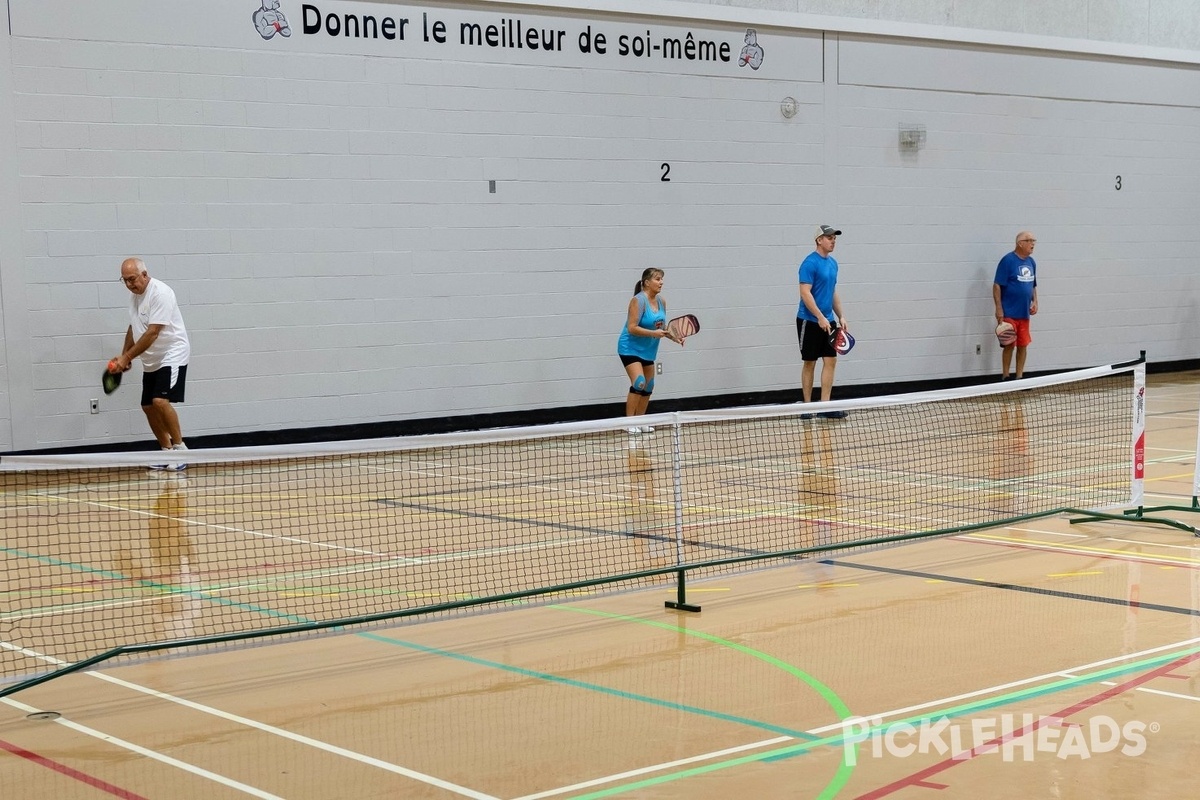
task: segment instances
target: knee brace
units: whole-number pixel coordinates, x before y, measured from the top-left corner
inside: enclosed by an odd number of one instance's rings
[[[651,377],[645,384],[644,390],[643,392],[644,396],[650,396],[654,390],[655,378]]]
[[[634,381],[630,388],[630,393],[641,396],[648,396],[646,377],[639,375]]]

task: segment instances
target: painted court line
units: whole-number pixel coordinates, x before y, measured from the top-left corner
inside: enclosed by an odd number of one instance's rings
[[[289,581],[363,574],[393,570],[398,566],[417,564],[426,566],[449,562],[571,546],[591,541],[594,535],[541,540],[524,544],[447,553],[425,556],[418,560],[397,556],[385,561],[321,569],[275,573],[265,577],[206,585],[188,594],[199,594],[201,599],[222,602],[216,595],[227,594],[247,589],[262,590],[274,590]],[[0,620],[15,621],[59,615],[76,614],[80,611],[141,605],[154,601],[154,596],[90,601],[57,605],[46,608],[27,609],[20,612],[0,615]],[[106,570],[97,570],[81,564],[60,561],[21,551],[0,547],[0,551],[22,558],[36,559],[116,580],[129,580],[128,576]],[[165,585],[143,582],[144,588],[173,589]],[[308,621],[296,617],[296,621]]]
[[[1146,657],[1151,657],[1164,652],[1200,644],[1200,637],[1192,639],[1148,649],[1131,654],[1113,657],[1066,669],[1039,675],[939,699],[870,715],[866,718],[885,720],[921,712],[976,698],[989,696],[1060,678],[1083,680],[1087,677],[1079,674]],[[818,735],[841,729],[844,725],[840,722],[807,731],[811,734]]]
[[[688,765],[788,742],[797,741],[794,737],[782,736],[774,739],[765,740],[669,762],[665,762],[625,772],[610,775],[529,795],[524,795],[512,800],[539,800],[599,786],[616,781],[623,780]]]
[[[69,503],[125,513],[136,516],[176,521],[193,527],[207,529],[223,533],[240,534],[263,539],[292,543],[329,551],[344,552],[373,557],[385,558],[417,564],[424,563],[420,558],[410,558],[358,548],[320,542],[305,538],[268,533],[235,526],[224,525],[182,517],[173,517],[122,505],[91,500],[76,499],[48,493],[37,493],[34,495],[48,497],[60,502]]]
[[[1200,561],[1200,541],[1192,545],[1175,545],[1158,542],[1152,542],[1122,538],[1112,537],[1104,537],[1104,540],[1117,542],[1143,545],[1167,549],[1182,549],[1197,554],[1197,561]]]
[[[790,745],[771,752],[750,754],[729,760],[700,766],[681,772],[664,775],[579,796],[574,800],[597,800],[640,789],[694,777],[747,764],[771,761],[804,754],[818,747],[827,746],[844,747],[847,734],[844,722],[839,722],[821,729],[814,729],[812,733],[831,730],[839,733],[814,741]],[[1177,661],[1200,656],[1200,650],[1194,649],[1181,655],[1175,653],[1104,670],[1081,678],[1069,678],[1039,687],[1034,687],[976,702],[944,709],[941,713],[945,716],[956,718],[1019,701],[1043,697],[1067,689],[1098,682],[1113,676],[1148,669],[1155,669],[1171,661],[1171,669]],[[1132,654],[1095,663],[1100,664],[1135,658],[1141,654]],[[927,719],[929,714],[902,720],[915,724]],[[1147,653],[1176,648],[1177,644],[1143,651]],[[887,715],[873,715],[869,719],[873,720]],[[1062,673],[1051,673],[1049,677],[1060,677]],[[1081,670],[1087,667],[1079,667],[1072,671]],[[1200,642],[1194,638],[1190,643]]]
[[[757,728],[781,734],[791,739],[805,738],[806,734],[801,731],[769,723],[635,693],[491,660],[466,654],[411,642],[376,633],[364,632],[357,635],[369,640],[402,647],[419,652],[532,678],[539,681],[576,688],[669,709]]]
[[[1193,702],[1200,702],[1200,697],[1189,695],[1185,695],[1172,692],[1144,687],[1138,687],[1137,691],[1171,698],[1181,700]],[[1117,684],[1109,682],[1104,682],[1103,685],[1112,686]]]
[[[956,755],[878,789],[859,795],[858,800],[876,800],[911,786],[927,785],[928,778],[994,750],[1002,744],[1020,738],[1048,725],[1057,724],[1056,720],[1066,720],[1078,713],[1171,671],[1178,667],[1200,659],[1200,653],[1193,653],[1181,657],[1105,690],[1048,716],[1043,717],[1010,733],[993,739],[962,754]]]
[[[475,800],[499,800],[492,796],[413,770],[255,720],[152,689],[98,672],[87,673],[110,683],[169,702],[261,731],[361,763],[388,771]]]
[[[182,517],[172,517],[109,503],[71,499],[70,502],[110,510],[114,510],[148,518],[168,519],[186,524],[193,527],[205,528],[225,533],[241,534],[259,538],[303,545],[321,550],[326,550],[391,559],[417,564],[422,563],[421,559],[414,559],[358,548],[320,542],[306,538],[261,532],[240,527],[223,525]]]
[[[142,796],[126,790],[49,758],[25,749],[6,741],[0,740],[0,749],[20,758],[24,759],[84,784],[90,787],[123,800],[148,800]]]
[[[1046,535],[1059,536],[1067,538],[1089,538],[1089,534],[1084,534],[1068,532],[1055,531],[1037,528],[1027,527],[1009,526],[1004,529],[1021,532],[1036,533]],[[962,539],[967,538],[964,534],[953,538]]]
[[[1088,680],[1073,673],[1092,671],[1200,643],[1200,637],[1093,662],[964,693],[870,715],[866,718],[884,720],[948,706],[977,698],[983,698],[1063,678],[1081,683]],[[699,764],[721,758],[733,753],[757,750],[791,741],[796,741],[795,737],[779,737],[767,740],[762,740],[734,748],[700,754],[684,759],[651,765],[634,770],[606,776],[521,797],[515,800],[539,800],[613,783],[632,777],[650,775],[690,764]],[[844,730],[844,723],[841,721],[807,730],[807,735],[818,736]],[[602,791],[592,796],[604,796],[634,789],[641,783]],[[699,769],[718,769],[724,766],[736,766],[736,762],[712,764]],[[818,741],[805,743],[807,745],[838,744]],[[673,780],[672,774],[659,779]],[[767,760],[764,758],[750,757],[754,760]],[[688,775],[675,773],[683,778]]]
[[[83,674],[124,688],[232,722],[400,775],[475,800],[499,800],[492,796],[397,765],[261,722],[120,679],[97,671],[87,671]],[[120,746],[229,785],[231,781],[201,769],[139,747],[99,732],[88,729],[61,718],[56,722]],[[59,666],[65,666],[68,662],[0,641],[5,647]],[[0,698],[1,701],[33,714],[38,711],[8,698]],[[276,798],[251,787],[246,787],[242,791],[266,798]]]
[[[1033,586],[926,572],[835,560],[824,562],[843,567],[894,575],[925,579],[932,579],[945,582],[1055,598],[1154,610],[1177,614],[1200,616],[1200,609],[1166,605],[1106,596],[1070,592]]]
[[[285,799],[191,764],[69,720],[61,717],[53,720],[53,724],[59,725],[112,745],[207,779],[248,795],[266,800],[283,800]],[[0,701],[27,714],[37,713],[41,710],[8,698],[2,698]],[[123,794],[117,796],[128,797],[136,796]]]
[[[1164,554],[1160,555],[1137,554],[1122,550],[1075,545],[1069,545],[1054,543],[1044,543],[1030,540],[986,534],[973,533],[958,537],[975,543],[995,546],[1058,552],[1075,555],[1081,555],[1118,560],[1167,565],[1188,569],[1200,568],[1200,559],[1174,556]]]

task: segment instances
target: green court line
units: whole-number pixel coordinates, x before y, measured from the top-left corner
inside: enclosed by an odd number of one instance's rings
[[[92,567],[87,565],[9,548],[0,548],[0,552],[19,556],[44,563],[103,577],[108,579],[132,582],[145,589],[153,589],[164,593],[185,595],[227,606],[251,611],[275,618],[303,624],[312,621],[297,616],[261,606],[218,597],[208,593],[213,590],[208,587],[198,589],[138,579],[114,571]],[[18,614],[23,615],[44,611],[61,611],[65,609],[85,609],[90,606],[103,605],[115,599],[119,602],[125,602],[133,598],[113,598],[113,599],[53,606],[45,608],[23,610]],[[9,617],[14,615],[3,615]]]
[[[527,669],[366,632],[356,634],[368,639],[406,647],[415,650],[546,681],[602,693],[746,726],[801,739],[813,739],[812,734],[756,720],[632,693]],[[299,624],[311,623],[315,620],[257,605],[219,597],[208,593],[215,587],[183,587],[143,580],[137,580],[118,572],[9,548],[0,548],[0,551],[110,579],[134,582],[140,589],[152,589],[164,593],[184,595],[226,606],[232,607]],[[81,608],[101,604],[97,603],[70,604]],[[228,588],[217,583],[216,590]],[[62,610],[65,606],[54,606],[54,610]]]
[[[1121,666],[1109,668],[1087,675],[1075,677],[1038,687],[1032,687],[989,699],[964,704],[939,711],[887,722],[883,725],[868,728],[868,732],[903,723],[915,724],[941,717],[954,718],[1018,701],[1040,697],[1068,689],[1101,682],[1110,678],[1157,667],[1174,660],[1200,652],[1200,647],[1193,647]],[[571,800],[595,800],[746,764],[783,758],[806,753],[823,746],[844,746],[845,732],[763,753],[753,754],[618,786],[582,795],[575,795]],[[822,791],[821,798],[833,797]]]
[[[762,722],[678,704],[512,666],[368,633],[358,633],[362,637],[549,681],[721,719],[808,740],[799,744],[646,779],[593,793],[575,796],[574,800],[589,800],[606,797],[749,763],[781,760],[806,753],[823,745],[839,746],[844,742],[844,733],[816,739],[811,733],[794,731]],[[1178,657],[1177,653],[1058,682],[944,710],[934,714],[923,714],[887,724],[918,723],[938,717],[956,717],[1097,682],[1141,669],[1160,665]],[[851,715],[848,708],[828,687],[797,668],[765,653],[713,635],[652,620],[553,604],[552,608],[642,624],[703,639],[733,649],[769,663],[801,679],[820,694],[843,721]],[[169,592],[190,595],[222,605],[237,607],[303,624],[311,620],[265,607],[223,599],[190,589],[141,581],[142,585]],[[4,552],[112,578],[131,580],[120,573],[1,547]],[[848,781],[853,770],[844,756],[833,779],[818,795],[819,800],[829,800],[837,795]],[[1200,647],[1181,652],[1185,655],[1200,652]],[[304,577],[319,575],[325,570],[314,570]],[[327,571],[334,574],[342,570],[334,569]]]
[[[561,685],[588,690],[658,706],[672,710],[695,714],[764,730],[796,738],[814,741],[817,737],[812,734],[725,713],[686,705],[574,679],[493,661],[479,657],[447,650],[373,633],[358,633],[360,637],[392,645],[397,645],[420,652],[456,660],[471,664],[499,670]]]
[[[193,593],[215,593],[233,590],[254,589],[282,593],[298,590],[292,582],[341,577],[365,572],[382,571],[397,566],[410,566],[414,557],[401,556],[377,560],[367,560],[342,566],[323,567],[268,574],[239,579],[213,582],[191,588]],[[132,581],[136,579],[118,572],[15,548],[0,547],[0,553],[113,580]],[[65,609],[82,610],[92,607],[102,607],[111,602],[113,598],[101,598],[84,602],[23,609],[15,615],[0,615],[0,619],[38,614],[46,612],[60,612]],[[422,564],[440,563],[468,553],[450,554],[418,557]],[[571,538],[542,540],[537,546],[555,546],[561,543],[570,544]],[[50,592],[40,596],[47,597],[60,596],[68,592]],[[3,592],[0,596],[39,596],[27,594],[23,595]],[[363,593],[351,587],[337,591]],[[450,592],[444,596],[466,597]],[[153,582],[143,582],[150,586],[160,586]],[[299,618],[286,617],[300,622],[307,621]],[[492,550],[479,551],[485,554]]]
[[[297,587],[288,582],[340,576],[360,571],[386,568],[391,562],[365,562],[361,564],[267,575],[261,578],[210,583],[186,589],[168,584],[134,578],[116,571],[9,547],[0,547],[1,553],[110,580],[138,583],[138,587],[157,589],[164,592],[187,594],[222,604],[244,608],[298,623],[311,622],[307,619],[281,613],[255,605],[220,599],[212,594],[232,590],[258,589],[278,593],[312,591],[312,586]],[[23,609],[18,612],[0,615],[0,619],[20,617],[45,613],[86,610],[90,607],[102,607],[114,601],[123,602],[136,599],[132,596],[116,596],[95,599],[76,603],[60,604]],[[63,590],[47,590],[5,591],[0,596],[33,597],[59,597],[75,591],[88,592],[92,590],[67,588]],[[118,595],[120,589],[134,587],[112,587],[110,591]],[[380,590],[384,594],[392,594],[392,590]]]
[[[129,580],[128,576],[110,570],[93,567],[76,562],[68,561],[23,550],[7,547],[0,547],[0,553],[49,565],[60,567],[106,578],[120,580]]]
[[[827,685],[795,666],[759,650],[707,633],[655,620],[605,612],[597,610],[555,604],[549,608],[644,625],[705,640],[750,656],[782,670],[806,683],[826,701],[841,721],[853,716],[848,707]],[[746,759],[754,761],[764,760],[763,754],[753,757],[742,757],[729,762],[723,762],[641,781],[626,786],[580,796],[576,799],[610,796],[617,793],[659,784],[682,777],[709,771],[724,764],[746,763]],[[817,795],[817,800],[829,800],[837,795],[849,780],[855,768],[843,757],[832,779]],[[811,734],[805,734],[814,747],[823,740],[811,740]],[[775,750],[774,754],[777,758],[781,753]],[[807,749],[796,753],[803,754]]]
[[[761,651],[714,635],[655,620],[601,611],[558,604],[553,604],[549,608],[645,625],[706,640],[751,656],[784,671],[806,683],[821,695],[842,720],[852,715],[848,707],[828,686],[793,665]]]

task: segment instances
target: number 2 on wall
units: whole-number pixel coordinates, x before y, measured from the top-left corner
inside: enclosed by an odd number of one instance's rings
[[[669,178],[670,169],[670,164],[665,162],[661,164],[662,176],[661,174],[660,180],[663,182],[670,182],[670,176]]]

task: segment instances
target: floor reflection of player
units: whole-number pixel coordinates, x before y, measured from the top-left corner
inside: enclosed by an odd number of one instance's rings
[[[173,476],[163,481],[148,526],[148,543],[151,561],[154,566],[154,581],[162,586],[162,593],[158,600],[157,611],[166,640],[180,639],[192,636],[200,608],[200,601],[196,592],[197,581],[192,571],[194,554],[185,519],[187,512],[186,478]]]
[[[140,635],[144,640],[165,641],[191,637],[200,609],[200,601],[196,592],[196,580],[193,574],[194,555],[185,520],[187,512],[186,478],[176,473],[164,474],[159,482],[157,498],[147,517],[146,539],[144,549],[134,542],[118,548],[113,553],[115,569],[131,582],[140,598],[150,598],[147,606],[138,606],[151,609],[135,623],[140,630]]]
[[[833,442],[833,427],[828,425],[805,425],[803,432],[799,493],[798,501],[804,517],[800,547],[811,547],[832,544],[836,541],[835,524],[839,510],[839,491],[836,461]],[[830,553],[826,551],[813,556],[818,559],[829,557]]]
[[[1024,495],[1027,490],[1024,480],[1030,472],[1028,432],[1024,407],[1019,399],[1001,401],[994,440],[995,445],[989,467],[989,478],[996,483],[992,493],[994,510],[1004,517],[1018,516],[1027,512],[1028,506]]]
[[[654,463],[649,451],[642,444],[642,440],[630,437],[627,453],[629,485],[630,532],[646,543],[648,555],[654,565],[669,561],[672,555],[674,542],[670,528],[660,525],[654,482]]]

